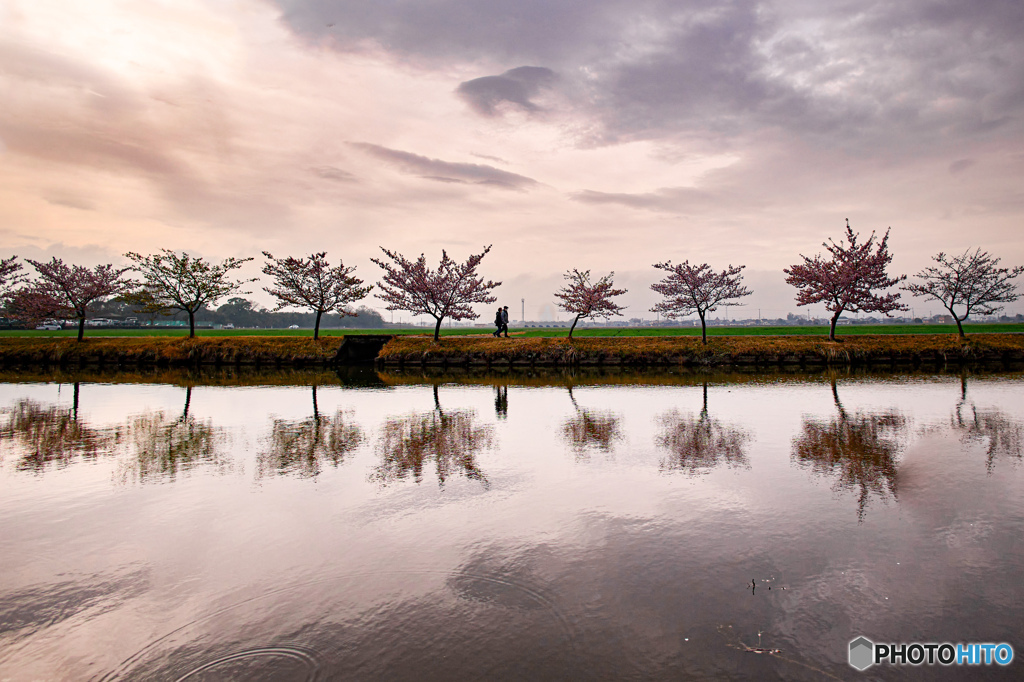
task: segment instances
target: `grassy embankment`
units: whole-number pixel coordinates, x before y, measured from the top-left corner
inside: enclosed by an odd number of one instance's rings
[[[1024,361],[1024,334],[986,334],[973,336],[964,341],[954,334],[938,335],[889,335],[847,336],[840,342],[829,342],[826,337],[794,336],[734,336],[712,338],[706,346],[694,337],[642,337],[566,339],[544,338],[442,338],[438,344],[425,337],[396,337],[384,346],[378,358],[386,364],[499,365],[569,366],[574,365],[671,365],[698,366],[735,365],[828,365],[903,364],[989,361],[994,360]]]
[[[384,347],[379,358],[388,363],[459,365],[537,365],[546,366],[605,365],[672,365],[695,366],[728,365],[851,365],[879,363],[935,363],[998,360],[1024,361],[1024,334],[973,334],[964,342],[954,333],[926,335],[875,334],[843,337],[840,342],[829,342],[824,334],[775,336],[755,335],[712,336],[707,347],[695,336],[583,336],[570,342],[563,338],[518,335],[508,339],[495,339],[488,334],[471,336],[446,335],[435,345],[429,335],[398,335]],[[180,366],[322,367],[332,363],[344,341],[341,336],[329,336],[314,342],[310,335],[241,334],[229,336],[202,336],[192,339],[182,336],[88,337],[81,343],[62,337],[30,338],[0,335],[0,364],[7,366]]]
[[[332,337],[315,341],[310,337],[241,336],[232,338],[218,337],[152,337],[90,338],[78,343],[74,338],[0,338],[0,364],[11,366],[73,365],[94,364],[117,366],[151,365],[161,367],[211,365],[295,366],[324,366],[333,360],[342,342],[342,337]]]

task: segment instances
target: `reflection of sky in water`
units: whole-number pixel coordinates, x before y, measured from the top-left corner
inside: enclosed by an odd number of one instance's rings
[[[1024,624],[1014,597],[1023,578],[1024,485],[1012,434],[1024,421],[1024,380],[998,377],[969,378],[965,403],[959,378],[839,379],[840,413],[829,382],[715,383],[684,386],[508,386],[507,393],[482,385],[429,384],[355,390],[326,385],[311,387],[193,387],[81,384],[77,418],[97,432],[119,435],[103,454],[29,472],[20,469],[17,439],[0,440],[0,614],[10,615],[0,633],[0,668],[16,679],[78,677],[86,661],[108,671],[131,659],[124,671],[173,668],[170,678],[219,660],[209,674],[238,674],[256,661],[282,671],[316,664],[324,674],[412,678],[432,665],[452,676],[504,678],[574,671],[579,678],[725,676],[737,678],[847,676],[845,645],[853,637],[1012,641]],[[846,484],[864,468],[850,461],[849,433],[874,435],[894,464],[878,490]],[[0,408],[26,400],[68,413],[74,396],[71,384],[0,385]],[[818,428],[829,455],[806,465],[794,448],[810,424]],[[198,439],[180,451],[172,478],[157,440],[166,432]],[[571,430],[582,414],[598,415],[609,434]],[[735,643],[757,644],[757,631],[779,655],[754,655]],[[155,458],[138,457],[138,440],[146,435]],[[913,679],[951,671],[901,671]],[[1003,434],[991,459],[992,428]]]

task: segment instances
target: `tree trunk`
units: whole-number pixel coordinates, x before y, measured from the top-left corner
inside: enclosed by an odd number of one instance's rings
[[[85,316],[79,318],[78,332],[77,337],[77,341],[79,342],[83,341],[84,335]]]
[[[192,386],[186,386],[186,393],[184,407],[182,416],[181,421],[183,423],[188,420],[188,414],[189,412],[192,393]]]
[[[434,342],[439,342],[439,334],[443,319],[443,317],[438,317],[435,327],[434,334]]]
[[[569,394],[570,399],[572,402],[577,412],[581,411],[580,410],[579,406],[573,395],[573,388],[570,383],[567,387]]]
[[[568,339],[571,340],[574,329],[581,315],[579,313],[575,318],[572,324],[569,332]]]
[[[947,307],[947,309],[951,314],[951,315],[956,322],[960,338],[965,340],[966,338],[961,322],[963,321],[956,314],[951,307]],[[968,315],[969,314],[965,313],[964,319],[965,321]]]
[[[702,343],[707,346],[706,328],[706,324],[704,312],[697,310],[701,321],[702,331]]]
[[[837,381],[834,375],[833,375],[830,380],[833,399],[841,420],[845,422],[847,418],[847,415],[839,397],[837,385]]]
[[[314,340],[318,340],[318,335],[321,318],[323,311],[321,310],[317,310],[314,331]]]
[[[843,311],[842,308],[835,313],[831,319],[829,335],[829,341],[837,341],[835,335],[835,331],[838,319]]]
[[[195,324],[194,311],[188,310],[189,316],[190,331],[189,338],[195,338]]]

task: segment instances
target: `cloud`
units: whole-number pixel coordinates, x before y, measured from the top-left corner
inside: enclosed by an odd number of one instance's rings
[[[965,137],[1019,134],[1023,122],[1019,114],[1024,98],[1024,5],[1016,0],[983,0],[967,3],[950,0],[868,0],[856,3],[811,3],[800,0],[730,0],[679,2],[664,0],[492,0],[440,0],[426,4],[387,0],[369,4],[352,0],[277,0],[285,24],[305,38],[342,51],[380,50],[428,69],[457,63],[534,64],[560,76],[566,92],[573,92],[576,116],[598,122],[601,142],[699,135],[722,144],[753,130],[776,129],[817,143],[870,152],[925,153]],[[456,92],[478,112],[491,117],[504,105],[534,112],[537,81],[515,75],[520,69],[463,82]]]
[[[229,89],[215,79],[194,73],[158,82],[141,80],[115,63],[72,58],[73,51],[55,45],[51,51],[24,43],[0,42],[0,60],[7,66],[0,75],[0,86],[6,93],[4,113],[0,114],[0,133],[9,152],[20,163],[45,164],[49,175],[119,177],[125,184],[140,181],[153,190],[174,220],[184,218],[205,224],[251,230],[254,224],[286,221],[290,207],[258,184],[268,184],[250,164],[220,175],[225,163],[239,153],[239,130]],[[49,204],[82,209],[94,209],[96,203],[43,190],[38,194]]]
[[[713,194],[693,188],[663,188],[654,192],[642,193],[611,193],[586,190],[570,195],[573,200],[589,204],[615,204],[635,208],[662,212],[681,213],[690,213],[709,208],[714,204],[715,198]]]
[[[320,166],[309,169],[312,173],[320,178],[336,182],[353,182],[357,181],[356,176],[349,172],[332,166]]]
[[[619,32],[616,19],[633,10],[664,5],[662,1],[597,0],[590,2],[583,0],[436,0],[428,4],[404,0],[380,0],[370,3],[359,0],[277,0],[284,22],[296,33],[312,40],[326,42],[345,50],[365,50],[369,44],[380,46],[390,52],[430,60],[449,61],[453,58],[470,60],[486,55],[519,62],[524,57],[533,62],[562,59],[581,45],[612,42]]]
[[[527,177],[498,169],[487,165],[444,161],[368,143],[350,143],[355,147],[371,155],[388,163],[403,172],[423,178],[443,182],[493,186],[504,189],[523,190],[538,185],[537,181]]]
[[[44,200],[53,205],[60,206],[82,210],[95,211],[96,207],[94,202],[88,199],[70,192],[60,190],[56,190],[43,195]]]
[[[496,156],[478,153],[474,152],[470,154],[475,157],[503,164],[508,164],[509,162],[505,159]]]
[[[496,76],[486,76],[461,83],[457,90],[458,94],[477,112],[485,116],[493,116],[497,114],[500,106],[506,103],[528,112],[536,112],[540,108],[531,100],[541,88],[551,84],[555,79],[555,72],[543,67],[522,66],[505,72]]]
[[[954,161],[950,164],[949,169],[950,174],[959,174],[976,164],[975,159],[965,158]]]

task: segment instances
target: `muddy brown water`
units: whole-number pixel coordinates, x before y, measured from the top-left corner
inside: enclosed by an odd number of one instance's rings
[[[847,664],[848,643],[860,635],[877,642],[1005,642],[1024,647],[1024,377],[1021,373],[700,375],[662,373],[425,375],[358,371],[346,374],[129,376],[7,375],[0,387],[0,680],[343,680],[956,679],[1020,679],[1020,661],[1007,667],[876,666],[861,674]]]

